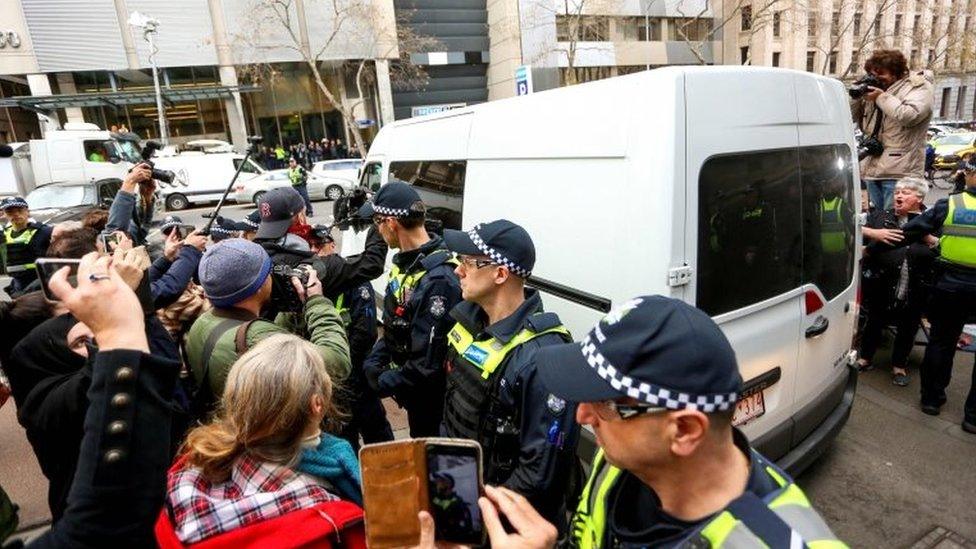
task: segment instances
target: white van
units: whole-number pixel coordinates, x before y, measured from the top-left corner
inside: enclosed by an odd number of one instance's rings
[[[227,189],[237,169],[245,157],[235,153],[222,153],[206,154],[198,152],[189,152],[169,157],[156,157],[152,160],[158,169],[171,170],[177,175],[172,184],[159,183],[158,188],[167,210],[184,210],[192,204],[217,202]],[[241,183],[261,174],[265,171],[249,158],[236,182]]]
[[[538,258],[530,284],[542,291],[545,308],[557,312],[578,339],[615,305],[637,295],[660,294],[682,299],[711,314],[729,338],[737,354],[746,388],[735,419],[760,450],[795,473],[817,458],[849,417],[856,384],[852,338],[855,329],[859,230],[856,221],[859,182],[847,94],[839,81],[796,71],[743,67],[669,67],[392,123],[379,132],[366,159],[361,182],[371,187],[398,177],[415,185],[447,228],[465,228],[500,217],[522,224],[534,238]],[[348,234],[349,242],[362,242],[362,235]]]

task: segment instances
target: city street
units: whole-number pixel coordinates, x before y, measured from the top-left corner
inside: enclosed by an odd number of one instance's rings
[[[892,386],[886,364],[888,350],[884,348],[876,359],[879,368],[861,375],[851,418],[829,451],[797,480],[840,538],[854,547],[976,547],[976,525],[972,504],[976,486],[976,436],[965,433],[958,426],[975,359],[972,354],[957,352],[948,403],[939,417],[925,416],[918,408],[918,368],[924,349],[918,345],[911,355],[911,386],[904,388]],[[12,402],[0,410],[0,478],[13,499],[21,506],[21,523],[26,526],[47,521],[46,484],[20,427],[16,422]],[[406,436],[406,416],[391,402],[385,403],[398,437]],[[179,212],[184,221],[202,227],[210,207]],[[332,202],[317,202],[314,223],[330,222]],[[222,214],[237,219],[251,211],[251,206],[228,205]],[[934,190],[927,203],[945,195],[945,191]],[[971,541],[953,537],[953,532]]]

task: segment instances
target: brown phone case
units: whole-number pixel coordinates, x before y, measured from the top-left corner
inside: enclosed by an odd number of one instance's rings
[[[478,447],[479,478],[481,477],[480,462],[480,446],[468,440],[437,438],[425,438],[375,444],[364,446],[359,453],[363,483],[363,491],[367,545],[372,549],[416,546],[420,540],[420,530],[418,514],[421,510],[429,511],[428,474],[426,447],[428,443],[453,444]]]

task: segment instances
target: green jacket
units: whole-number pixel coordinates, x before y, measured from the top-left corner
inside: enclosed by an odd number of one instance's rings
[[[324,361],[326,368],[336,385],[347,377],[351,369],[351,365],[347,337],[340,317],[331,301],[321,296],[313,296],[306,301],[302,318],[292,318],[298,315],[280,314],[273,323],[263,319],[256,320],[247,330],[246,341],[248,350],[268,336],[281,333],[293,333],[307,339],[317,347]],[[222,320],[229,318],[245,321],[249,320],[248,316],[235,309],[214,309],[203,314],[194,323],[187,334],[186,355],[194,378],[200,383],[207,363],[202,355],[204,346],[209,335]],[[236,327],[222,334],[214,346],[207,375],[213,395],[219,399],[223,392],[228,372],[238,357],[235,344]]]

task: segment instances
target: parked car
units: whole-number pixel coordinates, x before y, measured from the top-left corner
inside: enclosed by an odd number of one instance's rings
[[[362,182],[367,189],[399,178],[414,186],[423,199],[436,204],[429,212],[447,228],[464,229],[501,216],[525,226],[541,253],[527,284],[539,290],[546,305],[579,340],[611,308],[639,295],[659,294],[684,300],[711,315],[732,343],[745,384],[733,419],[760,451],[794,473],[810,464],[839,432],[850,414],[857,381],[852,344],[857,314],[859,244],[856,208],[846,208],[840,219],[845,237],[840,249],[824,254],[820,230],[820,205],[829,193],[838,193],[846,204],[855,205],[859,179],[847,93],[839,81],[806,73],[767,68],[724,67],[669,67],[497,101],[388,124],[376,136],[362,170]],[[344,230],[341,246],[345,255],[359,252],[366,231]],[[593,435],[585,430],[578,454],[586,460],[593,455]],[[752,97],[762,89],[763,101],[746,101],[729,110],[726,97]],[[567,229],[583,220],[595,230],[578,232],[567,240]],[[580,249],[586,250],[588,268],[580,268]],[[385,276],[374,282],[384,290]]]
[[[228,153],[205,154],[198,152],[190,152],[171,157],[155,158],[156,168],[173,171],[176,176],[172,184],[158,183],[159,193],[168,210],[184,210],[192,205],[218,201],[226,190],[243,159],[243,155]],[[238,185],[251,178],[260,176],[266,172],[249,158],[237,180]]]
[[[342,159],[338,160],[327,160],[314,163],[312,167],[312,173],[323,176],[347,179],[354,182],[359,180],[359,172],[363,164],[363,159]]]
[[[287,168],[265,172],[258,176],[243,182],[238,182],[229,197],[239,204],[257,203],[263,193],[274,188],[291,186]],[[321,176],[310,172],[307,180],[309,197],[313,200],[335,200],[352,190],[356,183],[343,178]]]
[[[965,133],[947,134],[936,139],[933,143],[936,155],[933,165],[935,169],[942,170],[955,170],[962,154],[966,152],[971,152],[976,145],[976,132]]]
[[[121,185],[121,179],[110,178],[86,182],[57,182],[38,187],[28,194],[25,198],[29,206],[31,217],[39,222],[50,223],[82,219],[86,212],[94,208],[108,209]]]

